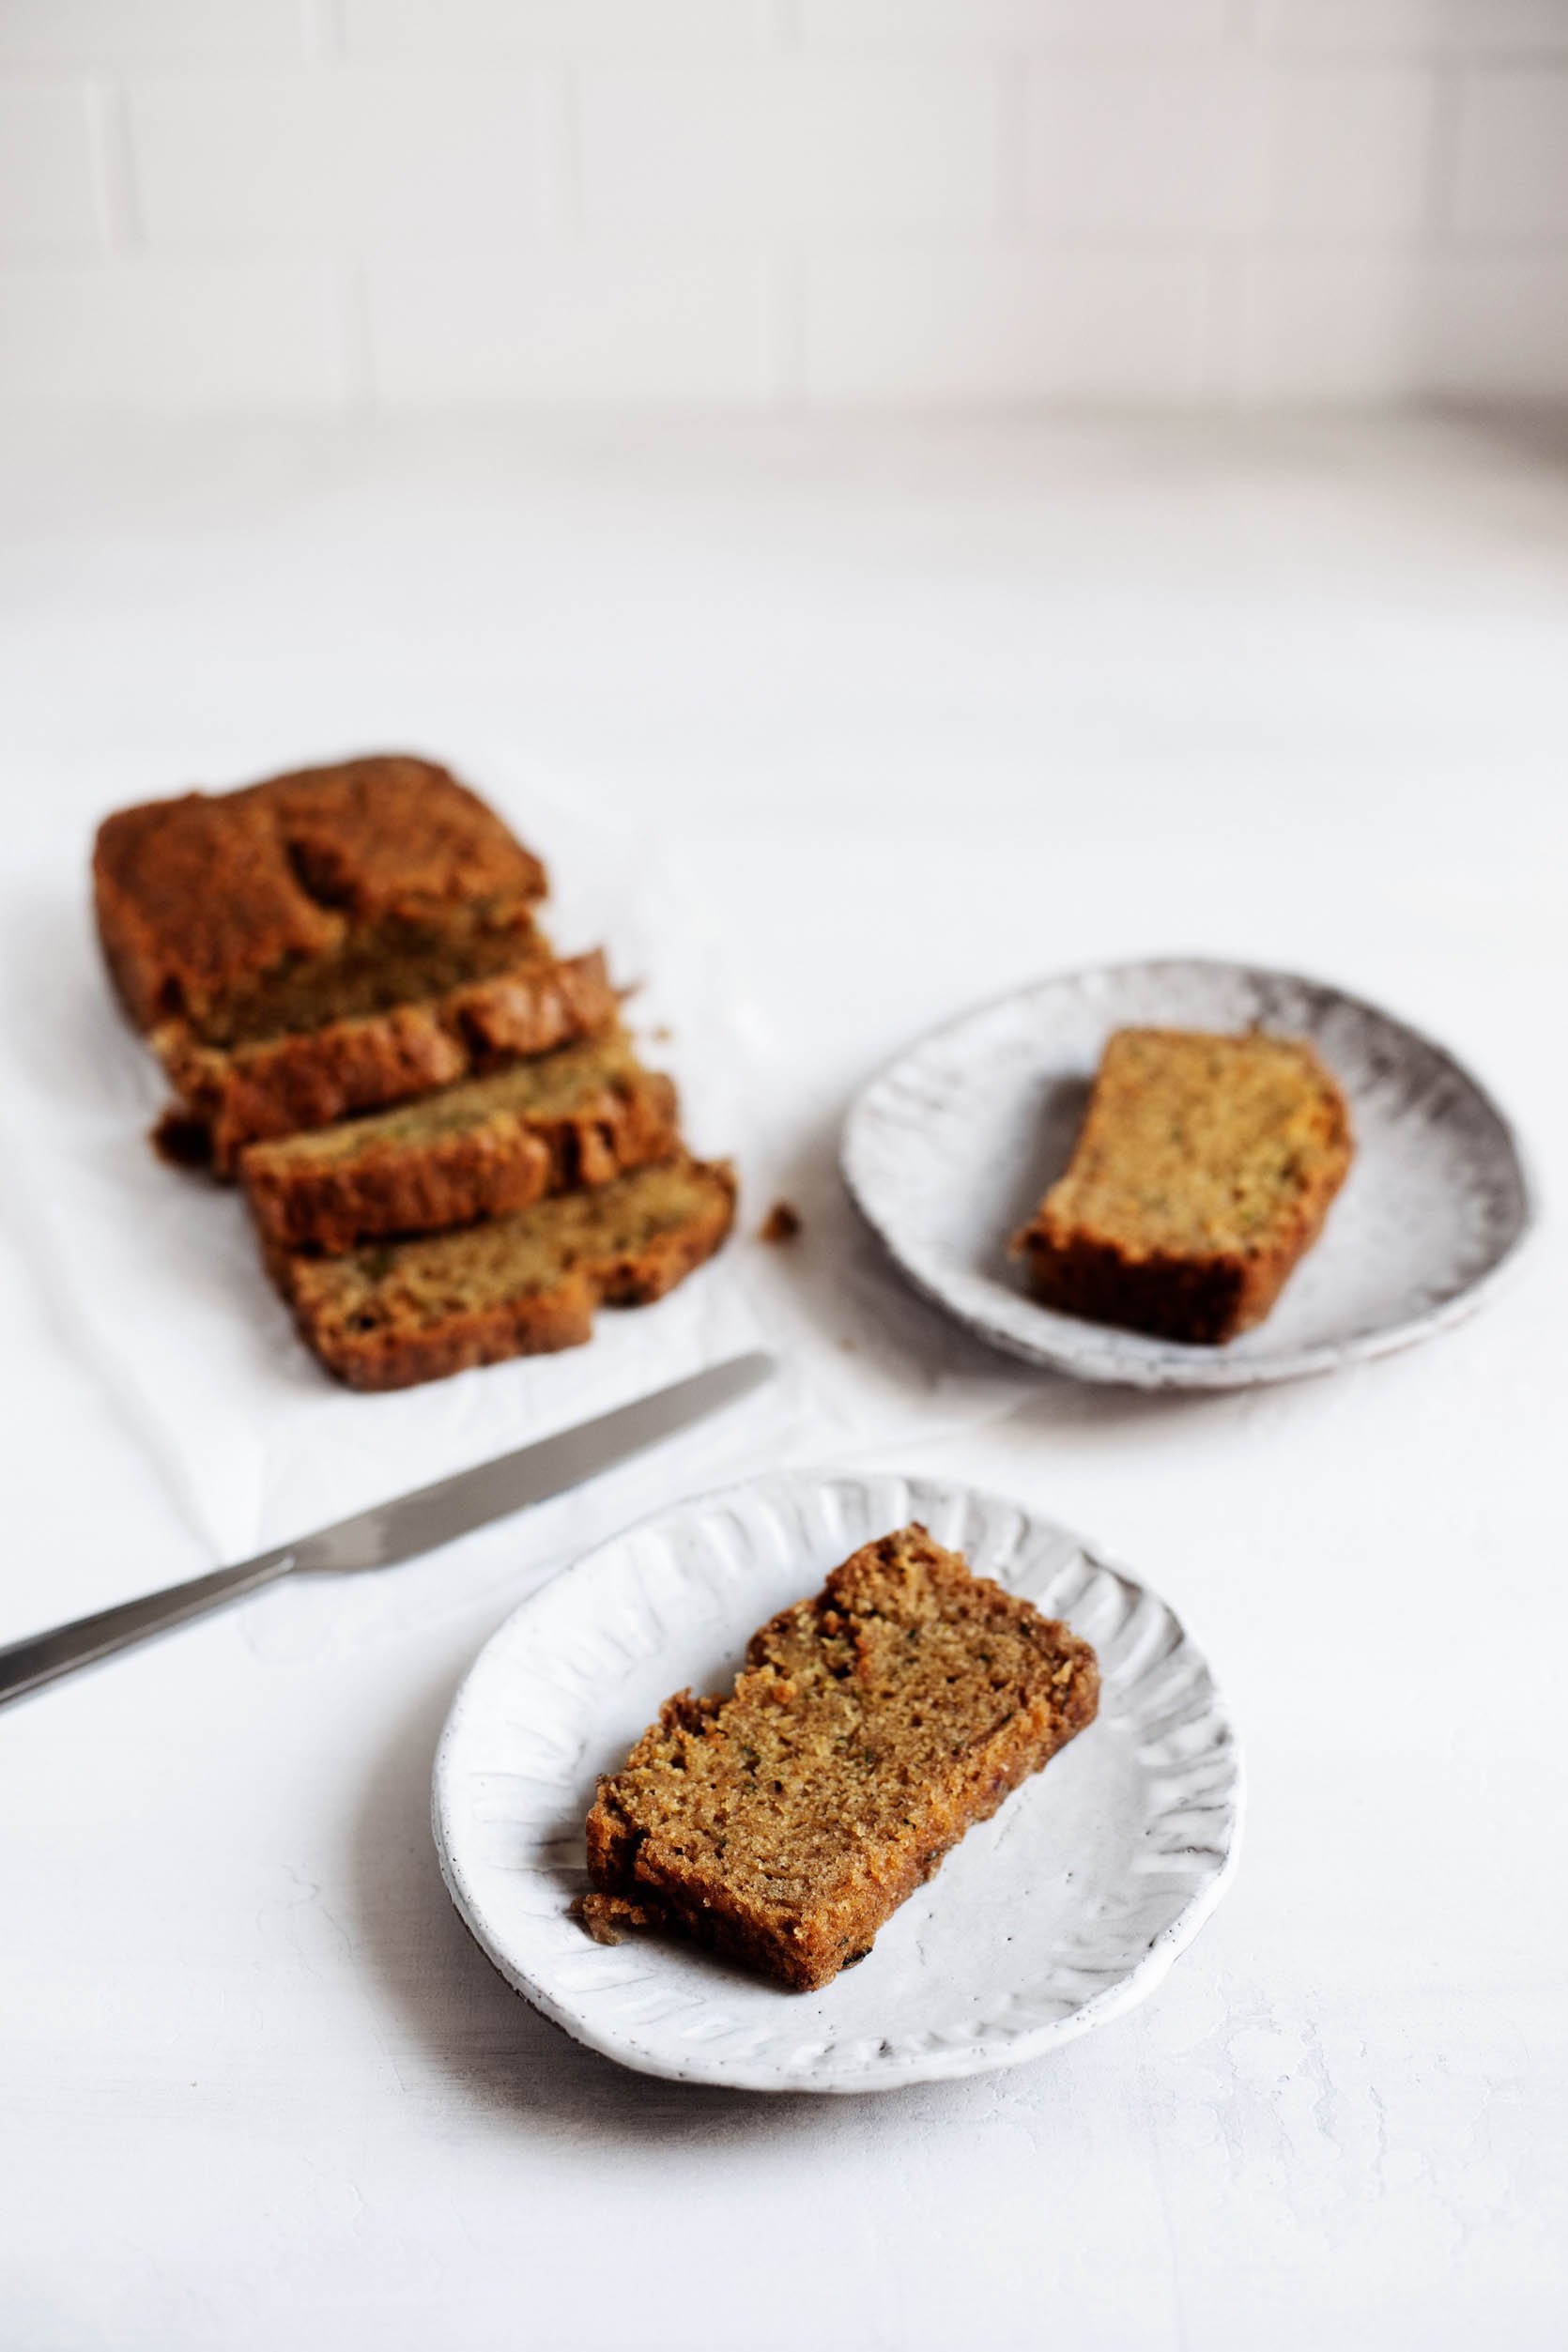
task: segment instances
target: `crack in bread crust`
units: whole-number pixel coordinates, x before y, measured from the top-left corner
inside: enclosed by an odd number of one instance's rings
[[[377,755],[289,774],[218,796],[194,792],[115,812],[100,825],[94,852],[94,900],[107,961],[130,1017],[144,1031],[178,1020],[205,1043],[234,1043],[266,1021],[269,989],[292,1007],[316,973],[328,992],[344,967],[360,968],[359,944],[422,953],[484,933],[527,930],[530,909],[547,889],[545,869],[491,809],[441,766],[407,755]],[[274,1028],[314,1024],[308,1018],[277,1018]]]

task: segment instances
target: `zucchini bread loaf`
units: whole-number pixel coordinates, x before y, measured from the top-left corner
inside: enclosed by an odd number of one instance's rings
[[[668,1077],[642,1069],[625,1035],[618,1029],[423,1097],[404,1108],[247,1147],[240,1155],[240,1176],[258,1227],[269,1246],[342,1253],[365,1237],[440,1230],[527,1207],[548,1192],[595,1187],[634,1167],[669,1158],[678,1149],[676,1093]]]
[[[646,1305],[663,1297],[720,1247],[732,1223],[736,1183],[727,1163],[701,1163],[682,1153],[589,1191],[555,1195],[522,1212],[441,1233],[369,1244],[334,1258],[269,1247],[268,1268],[292,1309],[301,1335],[326,1366],[351,1387],[369,1391],[403,1388],[481,1364],[573,1346],[590,1340],[597,1305]]]
[[[597,1305],[658,1299],[722,1244],[733,1219],[734,1177],[685,1153],[671,1081],[641,1067],[619,1023],[620,1002],[598,952],[560,961],[535,922],[546,869],[489,808],[442,767],[391,754],[294,773],[220,796],[194,793],[118,812],[100,826],[93,862],[97,915],[105,956],[123,1005],[156,1051],[177,1093],[156,1138],[167,1156],[242,1178],[269,1268],[306,1340],[328,1368],[358,1389],[394,1389],[504,1358],[586,1342]]]
[[[619,1772],[603,1778],[585,1832],[592,1891],[577,1906],[589,1932],[612,1943],[625,1928],[673,1929],[795,1989],[819,1988],[868,1951],[878,1929],[961,1837],[1095,1717],[1099,1678],[1092,1648],[941,1547],[917,1523],[863,1547],[830,1575],[822,1592],[776,1617],[753,1637],[732,1693],[717,1698],[673,1697]]]
[[[615,1003],[597,958],[559,965],[532,919],[547,884],[544,868],[486,806],[444,769],[419,759],[386,754],[291,774],[223,795],[194,793],[118,811],[100,826],[94,853],[95,906],[107,963],[129,1015],[148,1037],[181,1099],[162,1139],[178,1157],[207,1157],[227,1174],[242,1143],[403,1099],[512,1053],[542,1052],[613,1019]]]
[[[1156,1029],[1126,1029],[1108,1039],[1070,1165],[1015,1239],[1035,1296],[1053,1309],[1187,1343],[1225,1343],[1267,1316],[1294,1267],[1314,1240],[1353,1158],[1348,1115],[1342,1093],[1309,1044],[1257,1033],[1230,1036]]]

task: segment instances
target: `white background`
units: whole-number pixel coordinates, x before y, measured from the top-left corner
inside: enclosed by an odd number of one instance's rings
[[[657,968],[701,1141],[741,1158],[746,1230],[680,1305],[682,1348],[763,1330],[792,1367],[765,1407],[535,1514],[379,1579],[281,1592],[0,1716],[0,2341],[17,2352],[677,2345],[720,2328],[750,2344],[1169,2352],[1560,2344],[1567,2331],[1561,1529],[1565,647],[1568,443],[1541,416],[1270,422],[1270,408],[1568,394],[1568,6],[1545,0],[0,0],[0,1393],[8,1530],[0,1639],[194,1571],[393,1485],[401,1450],[471,1448],[510,1404],[568,1419],[632,1354],[472,1376],[355,1430],[315,1402],[227,1203],[199,1203],[143,1159],[137,1050],[103,1010],[85,930],[90,829],[116,803],[357,749],[405,745],[450,759],[549,845],[640,885],[604,916],[618,962]],[[869,2102],[754,2101],[643,2083],[577,2051],[505,1991],[451,1914],[425,1826],[434,1738],[474,1649],[547,1570],[646,1507],[749,1468],[815,1455],[950,1473],[1025,1496],[1137,1565],[1207,1644],[1249,1746],[1251,1837],[1235,1893],[1149,2007],[1032,2070]],[[841,1201],[833,1143],[852,1090],[920,1028],[1011,984],[1083,961],[1184,947],[1299,966],[1381,999],[1467,1055],[1521,1121],[1548,1209],[1527,1267],[1476,1324],[1410,1357],[1289,1391],[1174,1401],[1083,1391],[990,1360],[899,1290]],[[280,1369],[236,1434],[236,1365],[253,1330]],[[70,1188],[54,1183],[53,1092],[87,1124]],[[788,1257],[749,1237],[781,1191],[807,1220]],[[1038,415],[1086,401],[1145,408],[1144,425]],[[141,1286],[100,1276],[147,1232]]]
[[[1563,0],[4,0],[0,8],[0,401],[328,412],[467,402],[702,404],[773,408],[1086,401],[1245,405],[1568,394],[1568,7]]]
[[[746,1183],[746,1234],[699,1282],[753,1306],[795,1366],[777,1418],[693,1437],[520,1529],[498,1529],[384,1577],[264,1598],[0,1716],[0,2336],[19,2352],[683,2345],[715,2330],[758,2347],[1068,2344],[1117,2352],[1560,2344],[1564,2328],[1562,1325],[1563,677],[1568,512],[1560,444],[1524,424],[915,423],[43,425],[11,433],[0,460],[7,886],[36,916],[0,939],[12,1037],[101,1035],[105,1098],[138,1049],[61,988],[82,965],[90,827],[117,802],[377,745],[448,756],[529,829],[530,773],[626,838],[655,831],[680,875],[640,913],[670,970],[701,971],[670,1053],[724,1028],[728,1126]],[[1014,1490],[1137,1565],[1207,1645],[1249,1746],[1251,1832],[1235,1892],[1149,2006],[1033,2069],[870,2101],[761,2101],[647,2083],[579,2052],[511,1994],[466,1938],[439,1885],[425,1815],[436,1732],[471,1653],[547,1566],[649,1504],[799,1451],[812,1447]],[[853,1087],[916,1031],[1002,988],[1082,961],[1185,947],[1307,968],[1387,1002],[1467,1056],[1518,1117],[1545,1181],[1548,1219],[1521,1274],[1472,1325],[1407,1356],[1291,1391],[1178,1400],[1091,1391],[993,1364],[902,1294],[853,1226],[832,1171],[836,1128]],[[211,1551],[11,1182],[38,1161],[31,1134],[0,1149],[7,1533],[0,1638],[202,1568]],[[789,1257],[748,1237],[777,1191],[807,1218]],[[192,1213],[189,1279],[207,1281],[206,1223]]]

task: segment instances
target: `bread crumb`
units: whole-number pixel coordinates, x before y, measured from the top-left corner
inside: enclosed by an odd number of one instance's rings
[[[759,1229],[758,1239],[772,1245],[786,1245],[793,1242],[801,1234],[803,1222],[800,1213],[790,1202],[780,1199],[775,1203]]]
[[[662,1922],[657,1909],[613,1895],[589,1892],[579,1897],[570,1908],[571,1914],[596,1943],[608,1946],[620,1945],[628,1930],[656,1929]]]
[[[150,1140],[158,1156],[170,1165],[180,1169],[211,1172],[213,1158],[210,1128],[202,1120],[173,1108],[163,1114],[150,1132]]]

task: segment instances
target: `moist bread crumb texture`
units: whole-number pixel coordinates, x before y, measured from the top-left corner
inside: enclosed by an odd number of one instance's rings
[[[341,1254],[369,1236],[438,1230],[527,1207],[546,1193],[598,1187],[632,1168],[669,1159],[678,1147],[676,1094],[669,1079],[642,1069],[624,1033],[617,1031],[515,1064],[489,1076],[434,1092],[398,1110],[252,1146],[240,1154],[240,1176],[255,1221],[268,1245]]]
[[[164,1123],[189,1130],[190,1143],[177,1157],[197,1161],[223,1178],[234,1175],[246,1144],[325,1127],[334,1120],[412,1099],[438,1086],[597,1032],[616,1020],[620,1005],[599,951],[557,961],[535,930],[515,943],[508,964],[483,978],[463,980],[439,994],[225,1048],[203,1043],[181,1022],[163,1023],[149,1039],[180,1099]]]
[[[378,755],[291,774],[224,794],[193,793],[117,812],[100,826],[94,855],[95,905],[105,959],[121,1001],[161,1063],[177,1096],[154,1137],[166,1158],[243,1182],[269,1270],[323,1363],[355,1386],[382,1389],[588,1339],[597,1303],[640,1304],[662,1296],[723,1241],[734,1213],[731,1172],[694,1161],[682,1145],[672,1082],[642,1068],[619,1024],[620,999],[599,951],[560,960],[535,919],[546,871],[492,811],[443,767],[406,755]]]
[[[1262,1321],[1317,1234],[1352,1161],[1348,1112],[1339,1087],[1307,1042],[1258,1034],[1231,1036],[1148,1028],[1117,1031],[1105,1047],[1070,1166],[1015,1240],[1035,1296],[1053,1309],[1191,1344],[1220,1345]]]
[[[618,1772],[601,1780],[585,1835],[592,1890],[576,1905],[583,1925],[600,1941],[616,1941],[625,1929],[672,1929],[797,1990],[817,1989],[868,1952],[879,1929],[961,1838],[1095,1717],[1099,1680],[1093,1649],[911,1526],[862,1548],[830,1575],[822,1591],[775,1618],[751,1638],[744,1669],[728,1697],[673,1697]]]
[[[371,1244],[335,1258],[275,1250],[267,1254],[271,1276],[291,1306],[301,1335],[326,1366],[352,1388],[378,1391],[400,1388],[511,1357],[552,1352],[589,1341],[596,1307],[651,1305],[717,1251],[732,1226],[736,1183],[728,1164],[698,1162],[684,1154],[599,1188],[546,1199],[530,1209],[453,1230]]]

